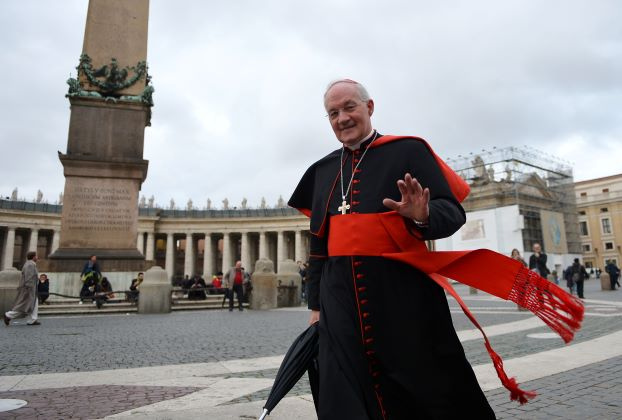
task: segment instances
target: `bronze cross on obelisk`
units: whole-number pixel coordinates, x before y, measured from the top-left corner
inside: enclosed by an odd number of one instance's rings
[[[344,216],[349,208],[350,210],[350,205],[344,200],[343,199],[342,204],[338,209]]]

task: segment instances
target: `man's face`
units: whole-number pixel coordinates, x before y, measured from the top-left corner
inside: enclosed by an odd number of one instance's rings
[[[541,252],[541,248],[540,244],[537,243],[533,245],[533,252],[535,253],[539,253]]]
[[[242,266],[241,261],[237,261],[235,265],[236,270],[237,269],[241,269]]]
[[[141,280],[143,279],[144,275],[144,273],[143,275],[142,273],[138,275],[138,279]]]
[[[40,281],[45,281],[47,280],[47,276],[45,274],[41,274],[40,277]]]
[[[361,100],[359,93],[355,84],[343,82],[335,84],[326,94],[325,105],[332,128],[338,140],[347,146],[352,146],[356,144],[372,131],[371,117],[374,109],[374,104],[372,100],[365,102]]]
[[[94,263],[95,263],[97,259],[97,257],[95,256],[93,256],[89,259]]]

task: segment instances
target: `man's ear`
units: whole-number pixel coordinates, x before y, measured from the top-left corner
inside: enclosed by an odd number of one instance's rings
[[[370,117],[373,115],[374,109],[374,102],[371,98],[367,103],[368,113]]]

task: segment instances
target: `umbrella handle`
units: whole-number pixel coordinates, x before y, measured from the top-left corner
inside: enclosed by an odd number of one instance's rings
[[[257,419],[260,420],[264,420],[269,413],[269,411],[268,410],[264,408],[263,412],[259,418]]]

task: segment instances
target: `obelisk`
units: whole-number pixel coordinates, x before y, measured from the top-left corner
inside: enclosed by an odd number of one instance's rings
[[[56,262],[57,269],[63,271],[77,266],[73,261],[85,261],[91,253],[111,263],[106,263],[106,270],[121,271],[143,269],[145,259],[136,247],[138,211],[138,193],[147,175],[148,161],[143,159],[144,130],[150,123],[153,90],[151,86],[146,66],[149,0],[89,0],[83,48],[78,67],[77,79],[70,78],[68,95],[71,112],[66,154],[58,153],[64,169],[65,184],[59,249],[49,257]]]

